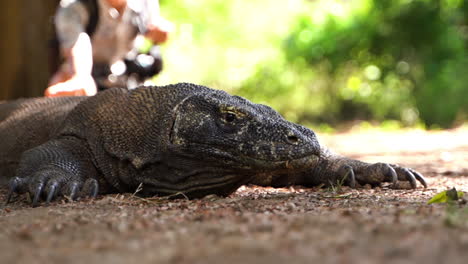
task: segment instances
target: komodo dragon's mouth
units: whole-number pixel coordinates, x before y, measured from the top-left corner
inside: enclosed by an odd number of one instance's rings
[[[258,159],[250,157],[244,157],[250,160],[251,166],[254,171],[255,168],[260,169],[267,171],[273,171],[277,172],[288,171],[293,171],[302,170],[313,167],[318,163],[319,157],[318,155],[311,154],[300,158],[290,159],[278,161],[271,161],[262,159]]]
[[[221,158],[233,159],[238,166],[238,169],[245,169],[254,171],[259,170],[264,171],[289,170],[299,170],[306,169],[312,167],[316,165],[319,159],[319,151],[309,151],[308,153],[304,153],[299,157],[279,159],[271,158],[271,159],[262,157],[259,155],[254,156],[250,155],[242,154],[233,154],[225,151],[221,148],[215,148],[215,146],[203,143],[197,142],[191,142],[197,145],[211,148],[213,152],[217,154],[220,160],[224,160]],[[213,151],[216,149],[218,151]]]
[[[208,194],[217,194],[223,196],[228,195],[242,185],[247,183],[256,175],[263,173],[281,173],[287,171],[300,171],[315,166],[318,161],[319,157],[314,155],[310,155],[301,158],[278,161],[268,161],[255,159],[248,157],[250,166],[247,167],[215,173],[217,172],[208,173],[203,170],[198,171],[181,182],[177,182],[159,181],[155,179],[146,178],[142,181],[143,187],[141,194],[145,196],[154,195],[159,195],[168,196],[181,194],[184,196],[191,198],[201,197]]]

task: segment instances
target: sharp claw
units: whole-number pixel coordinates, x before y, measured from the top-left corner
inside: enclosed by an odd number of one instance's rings
[[[44,186],[44,183],[42,182],[40,182],[36,188],[34,195],[34,197],[32,203],[32,207],[36,207],[38,204],[40,197],[41,194]]]
[[[356,181],[354,171],[352,167],[350,166],[348,166],[345,176],[345,179],[348,181],[349,185],[351,188],[355,188],[356,186]]]
[[[58,184],[59,183],[55,182],[51,184],[49,188],[48,194],[46,200],[46,204],[49,204],[51,202],[55,195],[58,185]]]
[[[14,190],[10,189],[7,196],[6,203],[5,201],[5,206],[9,204],[11,200],[12,196],[14,192]]]
[[[74,201],[76,198],[78,191],[78,185],[80,185],[76,182],[74,182],[70,187],[70,199]]]
[[[398,178],[398,176],[395,170],[395,169],[390,166],[388,166],[389,170],[388,171],[390,175],[386,175],[391,177],[392,187],[393,188],[397,188]]]
[[[90,185],[91,183],[91,185],[90,189],[91,187],[90,196],[92,198],[96,198],[98,193],[99,186],[97,180],[93,179],[92,178]]]
[[[16,177],[14,177],[14,178],[10,180],[9,185],[9,190],[5,204],[6,206],[9,202],[10,203],[12,195],[17,191],[19,184],[20,178]]]
[[[415,176],[413,175],[409,169],[404,168],[403,170],[405,174],[407,180],[410,182],[411,186],[412,189],[416,189],[417,185]]]
[[[416,171],[412,169],[408,169],[415,177],[424,187],[425,188],[429,187],[428,186],[428,185],[424,177],[423,176],[423,175]]]

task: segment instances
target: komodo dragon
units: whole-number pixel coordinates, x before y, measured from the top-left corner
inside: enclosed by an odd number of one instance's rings
[[[427,188],[427,183],[421,174],[414,170],[384,163],[369,164],[334,154],[319,144],[314,132],[300,125],[288,122],[270,107],[253,103],[241,97],[232,96],[225,92],[187,83],[182,83],[160,87],[146,87],[129,91],[125,89],[110,89],[92,97],[45,98],[23,99],[0,104],[0,179],[9,186],[8,202],[14,194],[30,193],[33,207],[42,201],[49,202],[59,196],[68,196],[73,199],[83,196],[95,197],[99,193],[133,192],[139,187],[139,194],[145,196],[181,195],[192,198],[213,194],[227,196],[244,184],[250,183],[265,186],[279,187],[294,184],[310,186],[340,182],[353,187],[358,183],[375,185],[386,182],[408,181],[414,189],[418,181]]]

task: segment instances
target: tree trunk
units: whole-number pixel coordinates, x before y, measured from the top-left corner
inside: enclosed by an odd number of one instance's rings
[[[48,59],[49,55],[48,46],[52,31],[52,18],[59,0],[16,0],[14,1],[0,1],[0,25],[2,34],[0,40],[0,100],[11,99],[22,97],[42,96],[47,84],[50,73]]]

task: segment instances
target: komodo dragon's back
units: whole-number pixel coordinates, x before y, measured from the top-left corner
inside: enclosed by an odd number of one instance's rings
[[[87,97],[63,97],[59,98],[43,98],[21,99],[13,101],[2,101],[0,104],[0,138],[3,144],[0,144],[0,181],[6,178],[1,176],[13,176],[16,168],[22,153],[26,150],[32,148],[45,142],[50,139],[55,130],[59,127],[69,112],[80,102]]]

